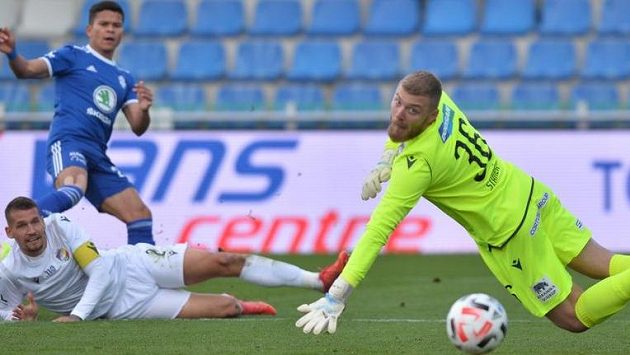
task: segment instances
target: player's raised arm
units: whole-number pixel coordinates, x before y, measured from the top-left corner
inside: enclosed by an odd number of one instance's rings
[[[3,28],[0,28],[0,51],[6,54],[9,65],[16,77],[21,79],[24,78],[30,79],[35,78],[45,78],[49,76],[48,66],[42,58],[26,59],[17,52],[15,36],[7,27]]]
[[[153,103],[153,94],[150,88],[146,87],[142,80],[134,85],[133,89],[137,96],[137,103],[132,103],[124,107],[123,111],[134,133],[139,136],[146,132],[150,124],[150,115],[149,110]]]

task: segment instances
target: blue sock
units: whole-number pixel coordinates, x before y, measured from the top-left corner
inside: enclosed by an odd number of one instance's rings
[[[47,194],[36,201],[42,215],[45,217],[53,213],[59,213],[68,210],[79,202],[83,196],[83,192],[79,187],[72,185],[64,185],[55,191]]]
[[[151,217],[146,219],[141,219],[131,222],[127,224],[128,236],[128,243],[133,245],[139,243],[155,244],[152,234],[152,221]]]

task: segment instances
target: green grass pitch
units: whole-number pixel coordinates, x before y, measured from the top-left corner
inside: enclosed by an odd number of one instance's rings
[[[262,299],[271,303],[279,310],[276,317],[248,317],[220,320],[171,320],[97,321],[68,324],[55,324],[49,321],[55,316],[44,311],[38,322],[0,324],[0,349],[3,354],[43,353],[172,354],[232,353],[301,354],[423,354],[456,353],[446,336],[444,319],[452,302],[462,295],[475,292],[489,293],[499,299],[507,309],[509,320],[507,338],[495,353],[512,354],[534,353],[545,354],[627,354],[630,350],[630,311],[625,310],[586,333],[574,334],[558,329],[547,320],[531,317],[499,284],[490,274],[477,255],[382,255],[377,260],[367,278],[353,294],[334,335],[306,335],[293,325],[300,315],[295,309],[299,304],[315,301],[321,295],[315,291],[287,288],[264,288],[248,284],[236,279],[212,280],[192,288],[192,291],[227,292],[243,299]],[[310,269],[315,269],[332,261],[334,256],[283,256],[273,256]],[[581,286],[588,286],[593,280],[577,278]]]

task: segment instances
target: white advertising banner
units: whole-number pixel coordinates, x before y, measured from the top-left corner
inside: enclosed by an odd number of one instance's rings
[[[181,242],[236,251],[266,253],[333,253],[343,248],[352,248],[360,236],[376,201],[361,201],[360,193],[363,180],[380,156],[385,137],[385,132],[369,131],[226,132],[205,131],[201,132],[157,132],[140,137],[115,132],[108,153],[116,164],[135,185],[153,213],[155,239],[159,245]],[[485,131],[484,136],[496,154],[515,163],[536,178],[552,187],[563,203],[590,228],[601,244],[618,251],[630,251],[630,131]],[[51,179],[46,172],[45,153],[46,132],[7,132],[0,136],[0,157],[3,175],[0,199],[3,208],[16,195],[40,197],[52,188]],[[476,251],[475,246],[462,228],[426,201],[422,201],[399,226],[384,249],[385,253],[455,253]],[[84,227],[98,246],[107,248],[126,244],[126,225],[112,217],[98,212],[85,200],[65,213]]]

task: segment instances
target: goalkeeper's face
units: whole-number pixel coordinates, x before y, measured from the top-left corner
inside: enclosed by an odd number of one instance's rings
[[[402,86],[399,86],[393,97],[390,108],[390,123],[388,129],[388,134],[392,141],[397,142],[403,142],[412,139],[420,134],[435,121],[438,112],[437,108],[433,107],[430,97],[424,96],[412,95],[406,92]]]
[[[40,215],[37,207],[26,210],[15,209],[9,212],[8,225],[5,230],[8,237],[14,239],[23,253],[28,256],[34,257],[39,255],[45,250],[47,243],[45,231],[45,225],[43,219]]]
[[[89,45],[100,54],[109,59],[113,58],[114,52],[122,40],[123,32],[123,20],[122,15],[114,11],[104,10],[96,14],[92,23],[87,28],[87,34],[89,38]]]

